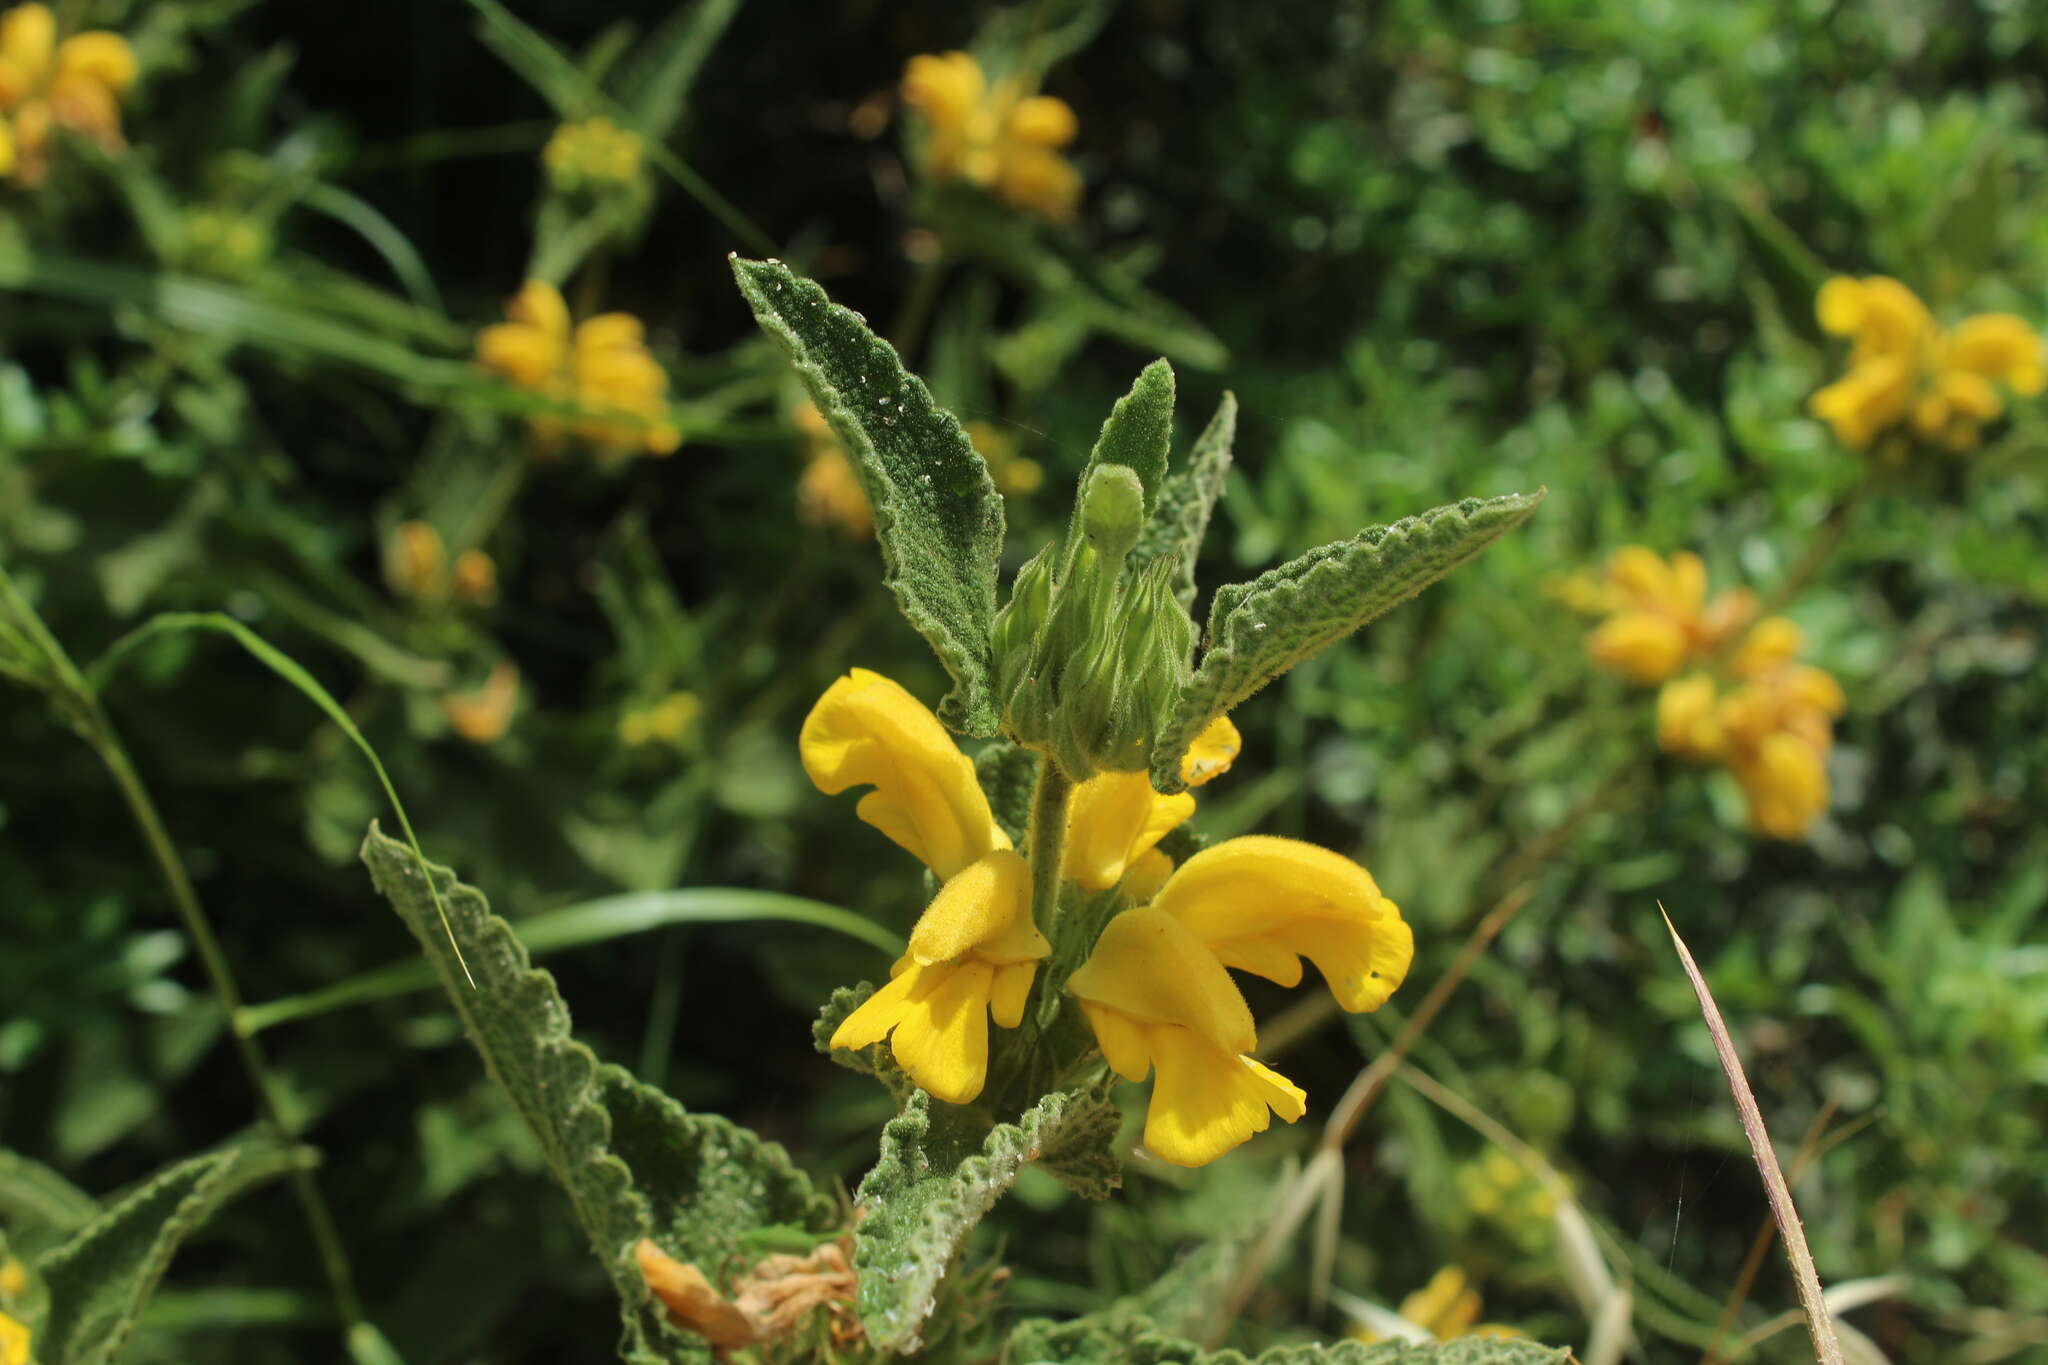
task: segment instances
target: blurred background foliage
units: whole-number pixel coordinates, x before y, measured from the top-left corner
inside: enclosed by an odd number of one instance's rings
[[[428,847],[518,920],[625,891],[740,885],[834,902],[901,933],[924,898],[900,857],[802,779],[793,738],[807,705],[849,665],[875,667],[935,701],[941,674],[880,588],[873,544],[829,515],[795,390],[731,287],[726,252],[780,253],[893,336],[986,449],[1036,469],[1006,481],[1015,551],[1052,532],[1107,405],[1156,353],[1179,367],[1183,449],[1227,386],[1242,403],[1237,470],[1198,576],[1207,589],[1330,538],[1460,497],[1548,485],[1539,517],[1459,575],[1239,710],[1245,757],[1203,796],[1202,830],[1306,836],[1361,858],[1418,927],[1416,978],[1387,1011],[1351,1024],[1251,994],[1312,1118],[1194,1175],[1136,1164],[1123,1197],[1091,1207],[1036,1179],[996,1215],[1013,1307],[1077,1311],[1142,1288],[1195,1244],[1254,1233],[1336,1097],[1505,892],[1532,897],[1417,1048],[1415,1062],[1555,1166],[1632,1286],[1644,1360],[1698,1356],[1765,1209],[1656,905],[1665,905],[1705,964],[1781,1143],[1830,1131],[1798,1188],[1824,1279],[1904,1278],[1855,1321],[1894,1360],[1995,1360],[2048,1350],[2044,1128],[2048,767],[2042,414],[2023,402],[1981,453],[1877,480],[1804,407],[1841,364],[1812,321],[1812,292],[1828,272],[1895,274],[1946,318],[1981,309],[2048,317],[2048,22],[2021,3],[1478,3],[835,5],[802,14],[764,2],[301,5],[163,0],[63,6],[66,19],[125,33],[143,74],[124,101],[125,151],[66,138],[45,184],[0,186],[0,540],[9,570],[81,661],[162,610],[225,610],[306,664],[382,753]],[[379,1323],[409,1361],[596,1359],[612,1336],[607,1291],[524,1134],[432,997],[311,1000],[409,951],[352,857],[381,792],[333,725],[224,640],[180,634],[142,644],[106,695],[253,1002],[286,1001],[264,1036]],[[236,1132],[255,1114],[213,1001],[105,772],[31,691],[9,691],[4,716],[0,1142],[102,1192]],[[1845,529],[1789,611],[1846,689],[1827,818],[1800,844],[1750,836],[1733,782],[1656,756],[1649,695],[1592,673],[1555,584],[1627,542],[1701,552],[1716,583],[1772,593],[1834,516]],[[849,1187],[871,1161],[887,1097],[811,1051],[809,1019],[831,987],[885,970],[874,946],[811,927],[674,925],[552,956],[583,1037],[685,1102],[748,1122]],[[1499,1320],[1555,1341],[1587,1328],[1529,1164],[1397,1083],[1349,1146],[1333,1285],[1385,1305],[1459,1264]],[[966,47],[1073,107],[1082,198],[1070,227],[917,175],[894,89],[908,57]],[[182,1257],[133,1358],[282,1361],[328,1350],[331,1312],[288,1195],[273,1189],[229,1210]],[[619,309],[644,321],[680,449],[607,460],[533,435],[562,404],[501,382],[470,356],[527,277],[559,284],[576,318]],[[1246,1340],[1318,1319],[1306,1236],[1290,1243],[1244,1307]],[[643,137],[638,164],[578,176],[542,154],[561,125],[601,117]],[[1742,1326],[1791,1303],[1772,1259]],[[1757,1353],[1797,1359],[1796,1330]]]

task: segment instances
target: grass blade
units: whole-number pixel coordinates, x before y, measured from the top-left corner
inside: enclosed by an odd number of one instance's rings
[[[632,893],[597,899],[516,922],[512,927],[533,957],[675,924],[778,922],[802,924],[832,930],[871,945],[893,958],[903,953],[903,941],[872,921],[836,906],[772,892],[737,888],[692,888],[660,892]],[[318,990],[244,1008],[237,1017],[251,1034],[279,1024],[432,987],[436,983],[430,964],[415,958],[392,963]]]
[[[1798,1214],[1761,1114],[1720,1011],[1692,955],[1660,903],[1660,912],[1698,1001],[1736,1105],[1742,1126],[1760,1171],[1771,1208],[1789,1257],[1815,1355],[1821,1365],[1844,1365],[1844,1357]]]

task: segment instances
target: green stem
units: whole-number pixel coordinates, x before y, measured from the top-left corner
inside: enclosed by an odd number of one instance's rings
[[[94,691],[4,568],[0,568],[0,595],[19,625],[38,647],[52,673],[47,682],[53,699],[108,769],[158,867],[185,928],[196,949],[265,1120],[287,1140],[298,1134],[288,1120],[260,1047],[238,1018],[242,997],[223,950],[204,911],[187,870],[149,794]],[[309,1170],[294,1168],[292,1180],[345,1327],[352,1329],[366,1321],[333,1216]]]
[[[1027,832],[1027,848],[1032,874],[1032,914],[1042,933],[1053,939],[1057,925],[1060,887],[1069,804],[1073,784],[1050,755],[1042,756]]]

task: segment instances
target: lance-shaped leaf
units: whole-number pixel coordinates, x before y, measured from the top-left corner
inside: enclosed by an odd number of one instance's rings
[[[1118,1110],[1099,1094],[1082,1091],[1047,1094],[1016,1122],[985,1130],[973,1126],[965,1111],[935,1105],[919,1090],[882,1132],[880,1161],[862,1182],[857,1196],[864,1215],[856,1230],[855,1266],[859,1273],[858,1310],[871,1343],[902,1354],[917,1350],[946,1276],[969,1233],[1029,1164],[1038,1161],[1084,1197],[1103,1198],[1118,1184],[1121,1172],[1112,1148],[1120,1121]]]
[[[1160,358],[1142,370],[1130,391],[1115,403],[1098,436],[1089,458],[1089,467],[1099,464],[1119,464],[1132,469],[1139,477],[1148,511],[1156,505],[1170,455],[1176,377],[1167,361]]]
[[[1179,761],[1196,736],[1212,721],[1291,668],[1421,591],[1529,517],[1544,496],[1540,491],[1444,506],[1312,551],[1247,583],[1228,586],[1217,591],[1209,616],[1204,654],[1152,751],[1152,782],[1161,793],[1183,790]]]
[[[1028,1318],[1014,1329],[1007,1343],[1006,1360],[1034,1365],[1568,1365],[1569,1349],[1545,1347],[1529,1340],[1474,1337],[1427,1343],[1383,1342],[1368,1344],[1354,1341],[1275,1346],[1251,1358],[1235,1350],[1211,1351],[1159,1331],[1149,1319],[1114,1308],[1067,1322]]]
[[[10,1151],[0,1149],[0,1224],[6,1224],[19,1244],[34,1241],[52,1241],[81,1227],[100,1212],[97,1201],[48,1166]]]
[[[761,327],[783,347],[819,410],[843,442],[873,510],[887,581],[907,619],[933,647],[955,682],[937,712],[950,727],[979,738],[996,734],[998,716],[992,690],[989,630],[996,610],[998,566],[1004,533],[1003,503],[985,466],[953,415],[938,407],[922,381],[906,372],[894,348],[873,334],[857,313],[831,303],[821,288],[774,261],[751,261],[733,257],[735,276]]]
[[[478,891],[457,881],[448,869],[423,865],[407,845],[387,838],[372,825],[362,855],[377,886],[419,940],[485,1065],[529,1126],[621,1299],[621,1358],[636,1364],[700,1358],[704,1344],[671,1328],[653,1305],[632,1253],[641,1238],[650,1238],[671,1256],[716,1274],[747,1233],[776,1225],[825,1230],[834,1212],[780,1148],[717,1116],[693,1114],[617,1066],[605,1064],[572,1037],[570,1016],[550,974],[531,965],[526,949]],[[448,913],[445,933],[426,879],[430,871]],[[476,984],[470,985],[460,964],[465,960]]]
[[[1214,506],[1222,493],[1232,460],[1237,411],[1235,396],[1226,391],[1211,421],[1197,439],[1184,466],[1166,477],[1161,486],[1156,505],[1132,554],[1129,569],[1133,578],[1152,562],[1163,557],[1176,557],[1175,594],[1184,609],[1191,609],[1196,595],[1195,565]]]
[[[125,1345],[146,1302],[167,1269],[180,1242],[228,1199],[310,1158],[305,1150],[267,1139],[258,1139],[176,1163],[117,1201],[37,1263],[48,1295],[48,1309],[34,1342],[35,1358],[44,1365],[94,1365],[115,1359]]]

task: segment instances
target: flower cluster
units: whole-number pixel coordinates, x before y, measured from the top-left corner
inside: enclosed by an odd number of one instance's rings
[[[545,447],[571,433],[603,455],[671,454],[680,442],[679,431],[665,419],[667,376],[646,349],[642,324],[631,315],[614,312],[590,317],[572,327],[569,310],[558,289],[542,280],[529,280],[506,306],[508,321],[485,328],[478,336],[476,351],[479,363],[521,388],[578,409],[580,414],[568,420],[548,413],[531,418],[532,429]]]
[[[1032,93],[1017,79],[999,80],[991,87],[976,59],[964,51],[912,57],[900,85],[903,101],[922,116],[925,129],[923,156],[926,172],[940,180],[964,180],[996,195],[1008,204],[1056,223],[1073,219],[1082,189],[1079,174],[1058,150],[1074,140],[1078,124],[1072,108],[1057,98]]]
[[[92,138],[111,153],[123,147],[118,99],[134,82],[138,71],[135,55],[124,37],[108,31],[83,31],[58,41],[56,17],[48,5],[30,2],[0,13],[0,176],[11,175],[19,185],[34,187],[47,177],[53,134],[60,128]]]
[[[1659,747],[1678,756],[1726,765],[1745,793],[1754,830],[1779,838],[1801,838],[1826,807],[1829,791],[1824,763],[1832,742],[1832,722],[1845,709],[1841,687],[1826,671],[1797,661],[1805,641],[1797,625],[1782,616],[1769,616],[1750,625],[1758,608],[1753,594],[1739,588],[1708,601],[1705,566],[1689,551],[1663,559],[1643,546],[1628,546],[1610,557],[1603,600],[1612,615],[1591,633],[1586,646],[1595,663],[1644,685],[1663,683],[1657,707]],[[1725,646],[1746,626],[1748,632],[1724,662]],[[1676,677],[1689,664],[1696,670]]]
[[[1757,611],[1754,595],[1740,588],[1708,600],[1705,566],[1695,553],[1680,551],[1666,560],[1643,546],[1627,546],[1610,557],[1603,583],[1582,603],[1610,614],[1588,639],[1588,651],[1598,665],[1645,685],[1664,681],[1688,663],[1713,656],[1730,637],[1749,623]]]
[[[1828,804],[1829,788],[1825,763],[1832,744],[1832,722],[1844,711],[1845,699],[1838,681],[1825,670],[1798,662],[1804,635],[1790,619],[1774,616],[1760,621],[1732,657],[1733,685],[1723,691],[1711,674],[1695,673],[1666,684],[1658,699],[1659,746],[1679,756],[1725,764],[1746,794],[1751,825],[1759,833],[1785,839],[1802,838]]]
[[[600,116],[559,126],[542,150],[542,161],[552,184],[565,194],[595,193],[635,184],[641,175],[644,149],[641,137]]]
[[[474,548],[461,551],[450,565],[444,541],[432,523],[414,519],[398,525],[385,548],[385,576],[393,591],[403,598],[428,603],[444,602],[451,597],[468,605],[489,606],[497,598],[497,565],[487,552]]]
[[[1913,291],[1894,279],[1833,277],[1819,291],[1816,308],[1819,324],[1830,334],[1852,339],[1848,373],[1811,396],[1810,411],[1830,425],[1841,442],[1857,450],[1867,449],[1884,432],[1903,426],[1916,440],[1961,454],[1977,448],[1983,427],[2005,410],[1998,384],[2017,395],[2034,396],[2048,383],[2040,337],[2022,318],[2009,314],[1979,314],[1944,330]]]
[[[1249,1055],[1258,1047],[1254,1022],[1231,968],[1291,986],[1301,982],[1303,956],[1314,962],[1344,1009],[1374,1010],[1400,985],[1412,957],[1412,932],[1362,867],[1328,850],[1288,839],[1247,835],[1195,853],[1177,868],[1156,845],[1194,811],[1193,796],[1157,794],[1143,773],[1108,772],[1077,785],[1067,804],[1060,868],[1062,916],[1106,903],[1112,914],[1065,983],[1110,1070],[1136,1083],[1157,1072],[1144,1129],[1147,1146],[1165,1162],[1203,1165],[1267,1127],[1274,1112],[1291,1122],[1304,1113],[1305,1093]],[[932,713],[895,682],[858,668],[832,685],[805,721],[800,752],[808,775],[828,794],[869,786],[856,814],[923,861],[941,884],[886,984],[840,1022],[830,1045],[855,1050],[888,1040],[897,1064],[933,1097],[959,1105],[978,1099],[988,1078],[989,1020],[1008,1030],[1021,1026],[1038,969],[1054,948],[1033,917],[1033,868],[997,822],[973,769]],[[1219,717],[1184,759],[1183,778],[1197,786],[1226,770],[1240,745],[1234,727]]]
[[[655,744],[678,745],[695,732],[702,716],[703,707],[700,698],[694,692],[679,690],[670,693],[651,706],[627,711],[618,722],[619,740],[629,748]]]
[[[1520,1337],[1524,1334],[1503,1325],[1477,1323],[1483,1302],[1468,1273],[1458,1265],[1440,1267],[1423,1288],[1405,1296],[1398,1309],[1398,1316],[1430,1340],[1447,1341],[1465,1337],[1504,1339]],[[1351,1330],[1352,1339],[1370,1343],[1384,1339],[1380,1333],[1362,1325]]]

